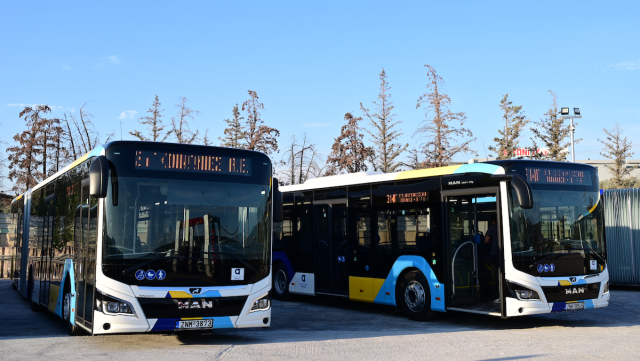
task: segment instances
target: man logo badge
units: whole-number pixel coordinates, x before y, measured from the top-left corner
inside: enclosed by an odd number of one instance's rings
[[[189,292],[192,294],[200,294],[202,290],[201,288],[189,288]]]
[[[585,287],[577,287],[575,288],[569,288],[565,289],[566,294],[581,294],[585,293]]]
[[[179,309],[197,309],[212,308],[212,302],[214,301],[210,301],[203,299],[199,300],[187,300],[183,302],[181,301],[177,301],[178,310]]]
[[[577,279],[576,277],[570,277],[570,282],[574,283],[578,280]]]

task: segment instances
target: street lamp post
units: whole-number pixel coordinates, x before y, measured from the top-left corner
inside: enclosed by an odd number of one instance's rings
[[[566,119],[570,119],[571,137],[571,144],[572,162],[575,163],[575,159],[574,136],[575,129],[573,121],[574,118],[582,118],[581,115],[579,108],[573,108],[574,110],[574,115],[569,115],[569,109],[568,107],[564,107],[562,108],[561,109],[561,118]]]

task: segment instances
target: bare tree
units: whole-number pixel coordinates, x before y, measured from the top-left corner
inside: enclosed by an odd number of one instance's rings
[[[258,101],[258,97],[256,91],[248,90],[249,99],[244,102],[242,106],[242,110],[247,112],[246,125],[244,128],[245,144],[246,149],[258,151],[262,152],[268,155],[278,151],[277,137],[279,137],[280,133],[277,129],[263,125],[260,110],[264,110],[264,105]]]
[[[545,118],[542,118],[538,121],[534,121],[534,126],[530,128],[534,134],[533,143],[533,147],[535,151],[534,158],[556,161],[567,161],[567,152],[565,151],[569,146],[571,142],[567,139],[571,134],[570,126],[564,124],[564,119],[559,116],[557,104],[557,96],[552,90],[548,90],[552,98],[551,106],[545,114]],[[537,152],[537,139],[549,150],[546,155]]]
[[[208,129],[206,129],[204,135],[202,139],[202,144],[206,146],[208,146],[212,145],[212,143],[208,136]]]
[[[11,181],[15,180],[13,190],[19,193],[26,191],[36,185],[43,178],[46,173],[42,173],[38,169],[43,162],[39,158],[42,154],[40,137],[41,137],[42,114],[51,112],[50,106],[44,105],[38,105],[31,107],[26,107],[20,112],[19,116],[24,118],[28,129],[12,137],[18,145],[7,148],[10,171],[8,177]]]
[[[489,151],[496,152],[497,159],[509,159],[514,156],[515,150],[519,148],[519,140],[520,134],[524,127],[529,121],[522,111],[522,106],[514,106],[512,101],[508,100],[508,94],[505,94],[500,102],[500,107],[503,112],[503,116],[502,116],[505,126],[503,130],[498,130],[501,137],[493,138],[497,145],[488,147]]]
[[[72,113],[69,113],[69,117],[74,127],[72,129],[65,113],[65,122],[67,126],[68,132],[65,137],[73,146],[74,159],[81,155],[89,152],[94,149],[97,145],[109,142],[116,132],[113,132],[107,135],[104,141],[100,141],[100,134],[95,129],[92,121],[93,115],[86,110],[87,101],[81,105],[77,116]]]
[[[316,177],[321,173],[323,168],[320,164],[321,154],[316,150],[316,145],[309,142],[305,133],[301,142],[298,144],[295,135],[291,138],[291,144],[284,153],[281,162],[287,169],[284,173],[283,182],[290,184],[301,184],[311,177]]]
[[[241,121],[245,118],[240,115],[239,107],[237,103],[233,108],[232,112],[234,116],[230,119],[225,119],[227,126],[224,130],[224,137],[219,139],[221,142],[221,146],[225,147],[236,148],[243,148],[242,143],[244,139],[245,135],[244,127]]]
[[[147,129],[149,134],[149,137],[144,136],[141,132],[137,130],[128,133],[142,141],[164,142],[170,135],[172,131],[165,132],[163,135],[164,126],[161,119],[164,109],[160,109],[161,104],[159,101],[158,95],[157,94],[151,108],[146,112],[150,114],[140,118],[138,120],[141,125],[147,125]]]
[[[341,134],[336,138],[332,147],[332,151],[328,157],[327,162],[327,169],[324,175],[332,175],[337,174],[342,171],[346,171],[350,173],[365,171],[368,169],[366,162],[370,157],[373,152],[372,148],[364,146],[363,138],[364,136],[358,123],[362,118],[353,116],[352,113],[345,113],[344,119],[348,122],[341,129]]]
[[[197,138],[199,131],[193,132],[189,129],[188,119],[195,120],[195,115],[201,115],[201,112],[190,108],[185,104],[189,101],[186,97],[181,97],[178,104],[176,106],[179,110],[176,117],[172,117],[171,122],[172,128],[170,132],[173,134],[177,143],[186,144],[192,144]]]
[[[420,150],[414,147],[408,151],[409,155],[406,162],[404,162],[401,164],[407,167],[411,170],[423,169],[427,166],[427,162],[423,159],[422,159]]]
[[[471,131],[463,127],[467,117],[464,112],[452,113],[449,108],[451,101],[449,97],[442,88],[444,81],[430,65],[424,65],[427,69],[429,82],[427,86],[427,92],[419,97],[416,108],[423,106],[425,113],[425,119],[415,133],[427,137],[427,143],[423,145],[424,153],[427,157],[426,166],[433,167],[439,167],[447,165],[459,153],[475,153],[470,147],[470,143],[475,140]],[[457,138],[464,138],[458,142]],[[459,122],[459,127],[454,126]]]
[[[395,160],[399,155],[407,149],[408,144],[393,143],[404,133],[392,129],[402,122],[393,120],[396,115],[392,113],[394,106],[389,93],[390,88],[386,79],[386,75],[384,67],[380,74],[380,92],[376,101],[372,102],[376,107],[376,112],[372,113],[360,103],[360,106],[363,113],[369,120],[372,130],[365,128],[372,138],[374,152],[372,162],[374,169],[384,172],[395,172],[402,164]]]
[[[78,157],[78,153],[76,149],[76,144],[74,140],[74,134],[67,118],[67,114],[65,112],[64,117],[64,123],[65,121],[64,127],[66,131],[63,134],[63,141],[68,141],[69,143],[70,149],[69,147],[70,152],[68,152],[68,156],[72,158],[73,159],[77,159]]]
[[[618,123],[616,123],[612,130],[603,129],[606,139],[602,140],[598,139],[605,147],[605,152],[600,154],[605,157],[614,161],[614,165],[606,165],[606,167],[610,169],[614,176],[612,180],[614,188],[624,188],[630,179],[626,179],[631,174],[631,169],[626,167],[626,159],[630,158],[635,153],[631,151],[632,147],[632,143],[626,136],[623,138],[623,132]]]

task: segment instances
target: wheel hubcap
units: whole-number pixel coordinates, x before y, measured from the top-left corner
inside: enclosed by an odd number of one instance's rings
[[[284,271],[285,270],[279,270],[276,274],[275,286],[278,293],[281,294],[285,293],[285,292],[287,285],[287,277]]]
[[[63,305],[63,313],[65,321],[70,319],[70,294],[67,293],[64,298]]]
[[[410,282],[405,289],[405,301],[410,310],[414,312],[419,312],[424,307],[425,303],[425,293],[424,289],[420,283],[414,280]]]

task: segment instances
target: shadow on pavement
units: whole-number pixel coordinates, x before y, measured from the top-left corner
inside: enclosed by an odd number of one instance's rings
[[[271,329],[240,329],[218,330],[211,332],[182,332],[158,334],[120,335],[97,336],[89,339],[103,347],[115,347],[123,342],[135,349],[157,348],[158,344],[177,345],[236,345],[331,340],[441,333],[502,330],[518,330],[551,327],[576,328],[587,327],[615,327],[640,325],[640,298],[635,291],[613,290],[610,306],[606,308],[566,313],[550,314],[507,319],[482,315],[454,312],[447,313],[430,322],[416,322],[408,319],[394,307],[354,302],[346,299],[327,297],[297,297],[291,302],[273,301]],[[0,340],[21,339],[47,337],[67,337],[63,321],[49,312],[33,313],[28,302],[17,292],[12,290],[10,281],[0,279],[0,325]]]

